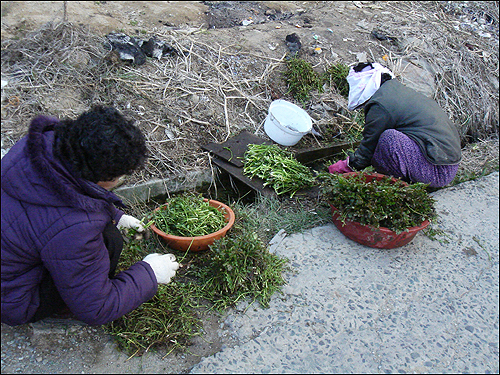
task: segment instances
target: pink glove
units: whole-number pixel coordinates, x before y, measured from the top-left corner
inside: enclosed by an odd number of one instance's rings
[[[348,157],[346,160],[342,160],[337,162],[336,163],[331,165],[328,167],[328,171],[333,174],[334,173],[346,173],[354,171],[348,166]]]

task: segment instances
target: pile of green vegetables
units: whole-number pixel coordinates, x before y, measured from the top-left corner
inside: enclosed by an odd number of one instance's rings
[[[274,144],[270,145],[263,144],[259,145],[253,144],[249,144],[247,150],[244,155],[244,162],[243,173],[251,178],[256,176],[260,178],[264,181],[264,186],[270,186],[275,190],[278,195],[289,193],[291,198],[300,189],[307,188],[315,185],[316,181],[310,170],[304,165],[298,162],[294,157],[292,152],[285,150]]]
[[[153,220],[157,228],[166,233],[171,235],[183,237],[194,237],[206,235],[217,231],[223,228],[226,224],[224,213],[216,208],[209,205],[209,201],[205,201],[201,195],[184,195],[175,197],[169,200],[167,204],[160,206],[160,209],[154,212]]]
[[[170,283],[158,285],[158,290],[154,297],[134,310],[109,324],[104,329],[117,340],[120,348],[132,356],[141,355],[153,348],[164,347],[170,352],[176,349],[187,348],[192,338],[203,334],[203,325],[202,318],[205,313],[217,314],[245,299],[259,302],[262,307],[268,307],[272,295],[280,290],[285,283],[284,273],[290,271],[287,259],[271,253],[256,233],[257,226],[264,221],[258,217],[262,210],[250,210],[245,206],[235,204],[234,210],[236,217],[235,225],[226,236],[214,242],[207,251],[181,253],[169,248],[154,235],[143,240],[127,239],[118,266],[118,272],[124,271],[148,254],[157,252],[174,254],[181,266]],[[307,222],[310,226],[316,218],[312,217]]]
[[[399,233],[403,232],[408,228],[420,225],[425,220],[432,220],[436,218],[435,201],[427,192],[426,187],[429,185],[421,183],[406,184],[400,180],[393,181],[391,177],[385,176],[381,179],[367,182],[367,173],[360,171],[357,175],[346,177],[340,174],[321,173],[318,177],[322,181],[321,186],[322,199],[336,208],[339,212],[341,221],[352,221],[375,227],[385,227]]]
[[[322,74],[315,71],[311,63],[296,57],[292,57],[286,61],[286,70],[282,74],[285,81],[288,87],[288,92],[299,102],[304,103],[311,98],[311,93],[315,91],[319,93],[324,92],[324,84],[328,84],[332,88],[347,99],[349,91],[349,85],[346,79],[349,72],[349,66],[341,63],[329,65]]]
[[[289,270],[287,258],[281,258],[274,254],[270,253],[265,245],[258,237],[256,233],[244,230],[237,224],[230,234],[216,241],[210,248],[210,261],[198,274],[199,278],[203,283],[203,289],[206,299],[214,302],[214,308],[221,311],[242,299],[248,297],[259,302],[265,308],[269,307],[270,298],[275,292],[280,291],[282,285],[286,283],[283,276],[283,271]]]

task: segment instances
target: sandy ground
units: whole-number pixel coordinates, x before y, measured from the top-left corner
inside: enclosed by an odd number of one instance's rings
[[[252,5],[231,11],[231,20],[229,20],[229,14],[216,20],[209,18],[206,13],[210,7],[201,1],[155,1],[151,2],[141,1],[132,2],[126,1],[73,1],[69,2],[57,1],[2,1],[2,38],[9,38],[24,30],[33,30],[48,22],[58,22],[64,20],[64,3],[66,3],[66,21],[77,24],[88,25],[97,32],[104,34],[114,31],[121,30],[125,33],[133,34],[138,29],[154,30],[164,25],[175,27],[206,27],[211,23],[217,27],[228,26],[239,16],[242,20],[253,15],[255,17],[260,8],[275,10],[282,12],[292,12],[313,7],[319,2],[294,2],[280,1],[246,2]]]
[[[363,246],[345,238],[335,226],[331,224],[288,236],[277,246],[276,253],[288,257],[298,272],[289,278],[282,295],[274,295],[269,310],[250,307],[245,314],[231,314],[226,320],[227,331],[239,339],[241,344],[225,348],[213,356],[203,358],[190,372],[195,374],[220,373],[296,373],[349,373],[354,374],[377,373],[427,373],[442,374],[473,373],[494,374],[499,372],[499,240],[499,173],[495,172],[485,177],[433,193],[439,218],[438,225],[446,234],[437,241],[419,233],[410,243],[400,248],[381,250]]]

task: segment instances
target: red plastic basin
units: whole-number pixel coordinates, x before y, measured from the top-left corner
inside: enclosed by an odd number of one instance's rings
[[[398,234],[390,229],[383,227],[376,228],[374,227],[347,220],[343,223],[339,218],[340,216],[337,209],[331,204],[333,222],[340,231],[347,237],[363,245],[375,248],[386,249],[390,249],[400,247],[409,243],[415,236],[418,232],[426,228],[431,223],[427,220],[423,221],[419,226],[408,228],[408,230]],[[367,176],[367,183],[374,179],[378,180],[387,176],[377,173],[373,173]],[[351,172],[342,174],[347,177],[356,175],[359,172]],[[397,181],[393,177],[392,181]]]

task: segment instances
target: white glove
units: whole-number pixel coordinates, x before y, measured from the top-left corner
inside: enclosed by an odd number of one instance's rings
[[[128,228],[133,228],[140,232],[144,231],[144,228],[140,221],[136,218],[132,216],[124,214],[120,219],[117,225],[118,230],[119,229]]]
[[[175,261],[176,259],[173,254],[163,254],[154,253],[146,256],[143,260],[149,264],[153,270],[157,279],[157,283],[162,284],[166,284],[170,282],[171,278],[175,276],[176,271],[179,267],[179,264]]]

